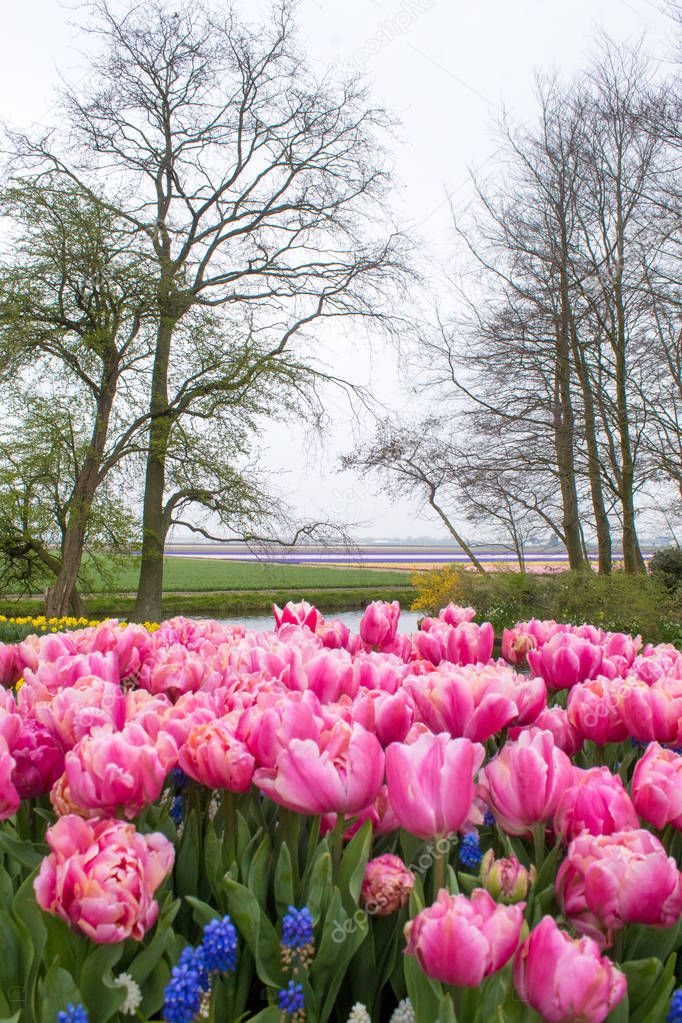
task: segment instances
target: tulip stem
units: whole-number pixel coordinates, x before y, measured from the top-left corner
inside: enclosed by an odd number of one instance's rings
[[[229,870],[233,862],[236,858],[236,827],[235,798],[234,793],[228,790],[224,790],[222,794],[223,846],[227,856],[227,869]]]
[[[616,962],[622,962],[624,954],[625,936],[625,931],[621,929],[616,932],[614,940],[614,946],[613,957]]]
[[[664,829],[661,837],[661,841],[669,856],[672,854],[672,844],[675,833],[675,827],[669,822]]]
[[[445,885],[445,873],[447,864],[449,857],[449,844],[442,842],[442,836],[438,835],[434,838],[433,847],[435,851],[435,856],[433,866],[433,894],[434,902],[437,897],[438,893]],[[444,844],[446,847],[445,851],[440,851]]]
[[[341,860],[343,849],[343,837],[347,824],[343,813],[338,813],[336,823],[331,835],[331,846],[333,875],[334,881],[336,879]]]
[[[295,812],[284,807],[280,807],[280,818],[282,829],[282,840],[289,850],[292,873],[292,883],[296,892],[300,881],[299,871],[299,836],[300,818]]]
[[[545,827],[544,823],[538,823],[533,826],[533,836],[534,846],[535,864],[538,874],[544,862],[545,854]]]

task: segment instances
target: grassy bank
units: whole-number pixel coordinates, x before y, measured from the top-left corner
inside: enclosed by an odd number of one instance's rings
[[[645,641],[674,643],[682,647],[682,586],[671,592],[660,582],[648,576],[629,576],[619,572],[609,577],[600,577],[592,573],[563,572],[552,575],[537,575],[500,571],[481,574],[449,568],[423,573],[417,577],[418,596],[414,605],[430,615],[451,601],[476,608],[478,620],[492,621],[497,633],[519,621],[537,618],[580,624],[590,622],[604,629],[642,635]]]
[[[323,611],[355,610],[363,608],[373,600],[399,600],[407,608],[417,596],[410,573],[358,568],[335,568],[243,562],[226,562],[209,559],[169,557],[165,559],[164,578],[163,618],[179,615],[225,618],[271,613],[272,603],[307,600]],[[81,587],[89,617],[99,619],[109,617],[127,618],[132,612],[139,573],[139,558],[106,562],[98,572],[91,563],[87,564]],[[42,597],[20,597],[15,594],[0,595],[0,613],[10,617],[40,615],[43,609]]]
[[[271,613],[272,603],[283,604],[290,600],[307,600],[324,612],[362,609],[372,600],[399,600],[403,607],[409,607],[418,593],[414,587],[395,585],[391,587],[381,586],[361,588],[331,588],[298,590],[292,587],[281,590],[249,590],[222,592],[209,592],[165,593],[163,600],[163,618],[181,615],[196,617],[228,618]],[[133,610],[134,598],[129,595],[93,595],[87,599],[87,610],[90,617],[99,619],[108,617],[127,618]],[[34,616],[42,613],[43,601],[27,599],[17,601],[0,599],[0,613],[9,616]]]

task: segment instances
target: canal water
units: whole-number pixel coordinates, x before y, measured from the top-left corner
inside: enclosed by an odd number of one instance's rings
[[[239,617],[234,617],[219,620],[226,624],[243,624],[247,629],[257,631],[266,631],[274,629],[274,619],[271,615],[263,615]],[[341,619],[352,633],[358,633],[363,611],[343,611],[339,612],[324,612],[325,620]],[[401,611],[398,629],[399,633],[412,633],[417,631],[417,621],[424,616],[422,612],[405,611]]]

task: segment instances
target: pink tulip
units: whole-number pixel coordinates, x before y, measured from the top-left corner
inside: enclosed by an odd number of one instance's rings
[[[415,713],[414,702],[408,690],[400,689],[395,695],[378,691],[359,693],[352,704],[352,719],[376,734],[382,746],[386,747],[393,742],[403,742],[413,722]]]
[[[22,666],[19,659],[18,649],[16,645],[0,643],[0,686],[13,686],[21,676]]]
[[[664,676],[651,685],[637,679],[631,678],[626,679],[619,692],[619,707],[622,718],[631,737],[644,742],[654,741],[675,746],[682,745],[682,681]]]
[[[682,877],[673,858],[668,858],[660,841],[647,830],[627,830],[609,835],[592,835],[584,831],[572,841],[557,876],[556,897],[561,910],[579,932],[589,934],[603,945],[611,942],[610,929],[620,929],[632,922],[665,928],[676,923],[682,912]]]
[[[416,879],[398,856],[387,853],[373,859],[367,863],[361,889],[361,900],[368,913],[383,916],[390,915],[407,904]]]
[[[527,632],[522,628],[518,626],[511,629],[504,629],[503,633],[501,649],[502,649],[502,655],[506,660],[515,665],[522,665],[527,663],[527,655],[529,651],[537,648],[537,641],[534,636]]]
[[[67,816],[71,814],[77,815],[86,819],[102,817],[98,808],[88,809],[80,805],[75,803],[71,796],[67,778],[64,772],[54,783],[50,792],[50,802],[55,812],[58,817]]]
[[[435,733],[448,731],[452,737],[465,737],[482,742],[494,735],[517,717],[518,709],[510,695],[498,692],[486,693],[484,684],[476,689],[474,685],[476,669],[469,667],[456,669],[442,664],[440,669],[420,678],[406,680],[406,686],[414,701],[419,718]]]
[[[12,747],[12,756],[16,764],[12,776],[12,781],[21,798],[31,799],[49,792],[53,784],[62,774],[64,767],[64,752],[62,747],[50,731],[33,718],[23,722],[22,730]]]
[[[304,669],[308,688],[317,696],[322,703],[328,703],[338,700],[343,694],[348,695],[352,698],[357,693],[357,683],[353,671],[351,656],[347,651],[335,649],[324,649],[307,661]]]
[[[640,822],[634,806],[619,777],[612,774],[607,767],[598,767],[583,771],[576,768],[573,784],[564,791],[554,816],[554,830],[569,842],[584,830],[594,835],[608,835],[630,828],[639,828]]]
[[[168,733],[160,732],[153,741],[140,725],[134,722],[127,725],[119,732],[113,732],[110,726],[102,726],[83,738],[74,749],[66,754],[65,769],[72,800],[86,808],[99,809],[103,814],[114,815],[120,808],[129,819],[135,817],[146,806],[158,799],[166,776],[178,760],[178,750],[175,741]]]
[[[598,944],[586,936],[577,941],[559,929],[552,917],[545,916],[522,944],[515,956],[513,975],[515,988],[521,999],[538,1012],[547,1023],[601,1023],[626,994],[627,982],[623,973],[606,957],[601,956]]]
[[[15,814],[19,807],[21,798],[14,784],[13,778],[16,762],[9,750],[6,740],[0,734],[0,820],[7,819]]]
[[[659,644],[655,646],[649,645],[635,658],[632,667],[632,673],[638,678],[650,685],[663,677],[682,679],[682,653],[671,644]]]
[[[533,674],[542,676],[549,688],[558,689],[569,688],[579,682],[595,677],[599,672],[603,658],[602,648],[570,633],[556,634],[538,650],[529,650],[527,658]]]
[[[638,761],[633,775],[631,787],[633,802],[637,811],[645,820],[661,830],[669,824],[678,830],[682,830],[682,756],[653,742],[648,747],[643,757]]]
[[[8,710],[4,707],[0,707],[0,739],[4,740],[7,748],[11,751],[18,739],[23,726],[22,718],[19,714],[15,712],[15,705],[12,700],[7,700]]]
[[[384,783],[380,788],[373,802],[366,807],[352,815],[352,822],[343,834],[344,840],[349,841],[367,819],[371,822],[373,834],[378,836],[389,833],[398,829],[400,825],[388,800],[387,787]],[[334,829],[338,821],[338,815],[333,813],[321,816],[321,834],[323,835]]]
[[[163,716],[161,726],[162,730],[172,736],[178,748],[185,743],[190,732],[201,724],[210,722],[219,716],[212,694],[200,692],[188,692],[179,697],[177,701]],[[154,714],[152,718],[152,729],[156,729],[159,716]],[[153,731],[149,733],[155,738],[157,734]]]
[[[421,661],[425,661],[435,666],[439,665],[444,658],[445,652],[445,646],[437,631],[422,630],[413,635],[411,639],[412,645],[412,660],[417,662]],[[440,624],[436,621],[436,625]]]
[[[92,651],[113,652],[118,663],[120,679],[137,679],[141,666],[147,658],[153,646],[153,638],[143,626],[132,623],[121,624],[116,621],[103,621],[92,631],[91,643]]]
[[[191,731],[185,743],[180,750],[179,765],[189,776],[204,786],[214,789],[224,789],[234,792],[244,792],[250,787],[255,765],[255,760],[244,743],[237,739],[224,718],[200,725]]]
[[[621,680],[611,680],[603,676],[577,684],[570,692],[567,703],[568,719],[577,732],[585,739],[589,739],[601,746],[613,742],[621,742],[628,737],[628,729],[621,715],[619,693],[622,686]]]
[[[470,898],[460,895],[450,895],[442,888],[435,903],[418,914],[404,927],[407,944],[405,953],[416,957],[423,971],[429,976],[444,983],[461,987],[478,987],[484,979],[504,966],[517,949],[523,920],[524,902],[511,906],[499,906],[484,889],[475,889]]]
[[[121,730],[125,721],[125,697],[119,685],[94,676],[84,676],[68,688],[61,689],[51,701],[38,703],[35,712],[36,718],[58,738],[65,750],[72,749],[80,739],[99,726],[109,724],[115,730]]]
[[[452,626],[456,626],[464,622],[472,621],[475,617],[476,613],[474,607],[464,607],[451,602],[444,608],[439,611],[438,616],[439,620],[443,621]]]
[[[465,738],[452,739],[447,733],[437,735],[423,734],[413,744],[394,743],[386,750],[386,773],[389,800],[401,827],[419,837],[430,838],[459,830],[470,817],[474,796],[474,777],[481,765],[485,754],[483,747]]]
[[[154,695],[143,689],[132,689],[125,693],[124,699],[125,723],[134,721],[141,725],[154,738],[162,728],[165,719],[174,711],[178,704],[174,706],[165,694]]]
[[[398,690],[400,678],[407,669],[406,665],[400,661],[398,657],[391,653],[368,652],[363,649],[354,655],[352,665],[354,681],[351,691],[357,693],[360,689],[381,691],[393,694]]]
[[[642,636],[631,637],[631,635],[620,633],[607,633],[602,642],[605,656],[616,669],[619,676],[624,677],[630,669],[642,647]]]
[[[552,638],[555,634],[563,632],[569,627],[559,625],[553,620],[547,621],[532,619],[530,621],[517,623],[512,629],[503,630],[502,647],[502,654],[504,658],[514,664],[526,664],[528,651],[539,649]]]
[[[529,870],[520,864],[516,857],[512,856],[508,858],[495,859],[493,850],[489,849],[483,857],[480,870],[480,875],[483,886],[496,901],[508,904],[517,903],[526,897],[530,886],[536,882],[536,871],[535,866],[531,866]]]
[[[400,612],[400,604],[396,601],[389,603],[381,601],[374,601],[367,608],[361,620],[359,632],[363,642],[378,649],[385,649],[395,640]]]
[[[41,661],[48,663],[53,662],[64,656],[71,658],[78,652],[74,633],[64,634],[55,634],[49,633],[43,636],[31,635],[17,645],[17,653],[23,672],[27,669],[36,669]]]
[[[472,622],[464,622],[456,626],[451,626],[447,635],[446,654],[446,659],[458,665],[479,664],[485,664],[491,659],[494,643],[494,630],[492,624],[488,622],[478,625]]]
[[[139,684],[154,694],[166,693],[172,700],[183,694],[214,688],[222,681],[218,672],[212,669],[210,660],[204,657],[200,653],[189,650],[177,643],[168,647],[157,649],[154,658],[145,662],[140,672]]]
[[[337,721],[329,731],[322,733],[319,740],[309,739],[292,739],[287,748],[280,750],[274,768],[259,768],[254,775],[254,782],[263,792],[279,804],[303,814],[354,813],[368,806],[374,799],[383,781],[384,754],[378,739],[359,725]]]
[[[350,633],[348,627],[339,619],[334,619],[323,623],[318,622],[315,631],[325,648],[334,649],[347,649],[350,637]]]
[[[548,731],[552,734],[556,746],[572,758],[580,751],[583,745],[583,740],[577,729],[571,724],[566,710],[558,706],[554,706],[543,709],[532,723],[534,728]],[[520,726],[514,726],[509,729],[508,734],[510,739],[517,739],[523,730]]]
[[[319,700],[310,690],[302,693],[291,693],[284,696],[276,693],[264,694],[241,715],[236,731],[236,736],[245,742],[258,767],[274,768],[279,753],[288,747],[293,739],[318,741],[323,725]]]
[[[43,860],[34,884],[37,903],[43,910],[59,916],[87,937],[98,943],[117,943],[130,937],[140,941],[158,917],[158,905],[152,897],[171,869],[175,855],[171,843],[161,834],[138,835],[133,825],[114,820],[100,819],[88,822],[73,814],[59,819],[46,833],[46,840],[52,852]]]
[[[498,823],[510,835],[527,835],[534,825],[550,820],[554,814],[564,790],[572,784],[574,776],[573,765],[565,753],[556,746],[550,732],[532,728],[521,733],[517,740],[507,743],[481,773],[482,790]]]
[[[55,694],[61,689],[72,686],[81,679],[96,677],[117,685],[119,681],[119,665],[116,655],[112,653],[89,652],[91,653],[62,654],[53,658],[44,653],[34,668],[28,667],[24,670],[24,677],[27,683],[35,683],[45,687],[49,692]]]
[[[284,609],[279,608],[277,604],[273,604],[273,613],[275,620],[275,626],[277,630],[287,625],[300,626],[307,626],[313,633],[324,624],[324,620],[318,610],[305,601],[295,604],[290,601],[285,605]]]

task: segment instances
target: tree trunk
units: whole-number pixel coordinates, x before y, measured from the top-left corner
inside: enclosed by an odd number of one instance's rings
[[[627,573],[635,574],[647,572],[637,536],[634,499],[635,487],[635,469],[630,432],[630,414],[628,405],[626,352],[628,339],[622,277],[625,257],[625,244],[622,209],[622,196],[619,178],[617,197],[617,270],[614,281],[614,295],[616,311],[615,336],[612,340],[614,346],[617,418],[622,467],[620,493],[622,508],[622,539],[624,568]]]
[[[179,317],[163,315],[159,323],[152,379],[151,412],[143,507],[143,531],[140,575],[136,600],[132,616],[134,620],[158,622],[162,616],[164,557],[166,530],[163,511],[167,452],[171,423],[167,414],[168,406],[168,377],[170,354],[173,331]]]
[[[573,318],[569,285],[568,268],[569,255],[565,213],[566,197],[561,186],[559,213],[560,235],[559,288],[559,307],[556,322],[556,342],[554,424],[556,457],[562,500],[564,535],[570,570],[585,570],[591,567],[585,553],[580,520],[575,467],[575,421],[571,390],[571,330]]]
[[[573,325],[572,334],[573,357],[582,392],[585,434],[588,460],[588,474],[598,547],[598,571],[600,575],[610,575],[612,571],[612,545],[610,527],[604,499],[601,472],[601,465],[598,446],[594,398],[586,360]]]
[[[570,570],[584,570],[589,568],[589,562],[585,559],[581,535],[574,458],[574,418],[570,387],[570,364],[568,356],[566,311],[564,306],[561,315],[561,323],[557,325],[557,353],[555,373],[554,428],[555,450],[562,502],[562,523]]]
[[[61,569],[53,585],[47,589],[45,604],[45,614],[49,617],[62,617],[68,614],[69,609],[73,609],[76,583],[80,568],[82,558],[83,540],[83,532],[74,526],[67,529],[62,546],[61,557]],[[79,596],[77,602],[82,609],[83,603]]]
[[[53,586],[49,588],[46,597],[46,614],[51,617],[61,617],[76,606],[80,608],[78,616],[82,616],[85,609],[82,600],[75,590],[77,578],[80,571],[87,527],[98,482],[98,476],[107,439],[110,418],[118,381],[116,359],[104,364],[101,377],[97,410],[88,452],[76,480],[71,500],[67,523],[62,539],[61,560],[61,569]]]
[[[485,568],[467,543],[454,527],[443,510],[435,501],[435,494],[431,491],[429,499],[429,503],[439,516],[452,536],[470,560],[477,571],[485,575]]]

